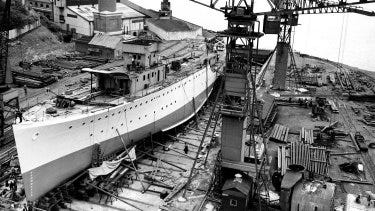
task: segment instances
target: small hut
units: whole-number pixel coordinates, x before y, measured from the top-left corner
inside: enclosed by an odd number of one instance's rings
[[[252,188],[252,183],[251,179],[244,177],[240,174],[236,174],[234,179],[230,179],[225,182],[223,187],[222,190],[222,205],[221,210],[224,211],[243,211],[248,210],[249,201]]]

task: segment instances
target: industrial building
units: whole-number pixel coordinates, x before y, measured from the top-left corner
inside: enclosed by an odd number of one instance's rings
[[[66,30],[82,35],[93,36],[95,31],[101,31],[109,29],[101,29],[98,27],[108,27],[112,24],[100,24],[94,25],[94,19],[107,19],[104,17],[110,16],[113,22],[114,17],[119,17],[118,23],[120,27],[115,26],[120,31],[114,31],[113,34],[130,34],[137,35],[141,29],[143,30],[146,16],[132,9],[121,3],[116,3],[109,11],[104,12],[104,10],[99,12],[98,4],[92,5],[80,5],[68,6],[67,9],[65,22],[66,26]]]
[[[45,16],[46,17],[51,20],[53,20],[53,2],[49,0],[27,0],[26,3],[27,7],[28,6],[40,14]]]
[[[151,13],[134,4],[129,4],[129,2],[122,3],[118,3],[114,0],[108,0],[106,1],[99,1],[99,5],[92,5],[70,6],[68,8],[69,13],[66,19],[71,31],[84,36],[76,40],[76,50],[82,53],[116,60],[126,58],[134,59],[136,64],[140,61],[145,64],[146,68],[150,67],[160,58],[154,53],[164,47],[159,46],[158,40],[171,41],[178,41],[188,39],[199,39],[203,40],[203,28],[182,20],[172,17],[172,12],[168,1],[161,2],[161,9],[157,14]],[[139,36],[141,32],[146,42],[131,41]],[[183,42],[173,48],[180,50],[184,47]],[[133,52],[135,55],[125,55],[121,52]]]

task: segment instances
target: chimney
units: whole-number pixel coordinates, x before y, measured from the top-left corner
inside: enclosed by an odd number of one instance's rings
[[[161,3],[161,10],[159,12],[159,17],[162,18],[171,18],[172,14],[171,7],[171,2],[170,4],[169,0],[163,0]]]
[[[98,5],[98,11],[100,12],[104,11],[115,12],[116,10],[116,0],[99,0]]]

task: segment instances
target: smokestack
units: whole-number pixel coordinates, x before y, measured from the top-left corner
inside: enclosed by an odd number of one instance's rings
[[[115,12],[116,10],[116,0],[99,0],[98,7],[98,11],[100,12],[104,11]]]

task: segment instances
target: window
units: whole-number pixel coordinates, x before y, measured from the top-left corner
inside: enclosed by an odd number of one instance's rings
[[[138,55],[138,60],[142,59],[141,58],[141,55]]]
[[[147,78],[150,79],[150,74],[148,74]]]
[[[143,74],[143,80],[147,79],[146,78],[145,74],[144,76]]]
[[[230,200],[230,206],[235,207],[237,206],[237,200],[231,199]]]
[[[46,4],[46,8],[49,8],[49,6],[50,5]]]
[[[77,15],[71,14],[67,14],[67,17],[76,18],[77,18]]]

